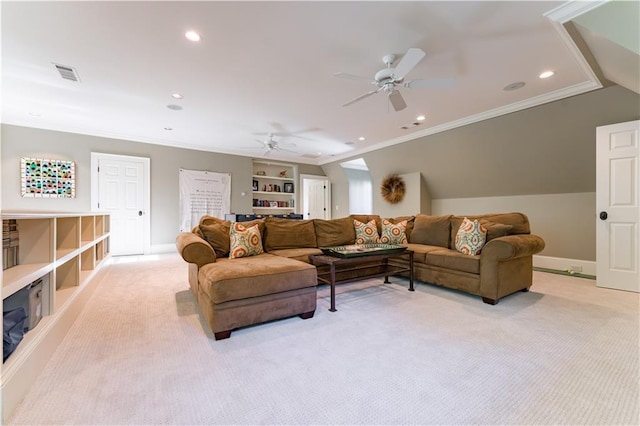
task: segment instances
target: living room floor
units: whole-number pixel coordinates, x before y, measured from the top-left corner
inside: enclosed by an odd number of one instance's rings
[[[318,287],[318,306],[314,318],[305,321],[295,317],[247,327],[233,332],[229,340],[216,341],[203,320],[187,282],[187,264],[176,254],[117,258],[41,375],[7,424],[639,424],[640,416],[639,399],[640,295],[598,288],[593,280],[535,271],[532,291],[505,297],[495,307],[482,303],[480,297],[417,282],[415,292],[407,292],[407,279],[395,277],[386,285],[378,278],[337,287],[337,312],[329,313],[329,287]]]

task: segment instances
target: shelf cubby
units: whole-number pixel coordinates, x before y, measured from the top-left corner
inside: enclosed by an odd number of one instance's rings
[[[95,239],[95,216],[81,216],[81,247],[91,242]]]
[[[56,259],[61,259],[79,248],[80,244],[79,217],[62,217],[56,218]]]

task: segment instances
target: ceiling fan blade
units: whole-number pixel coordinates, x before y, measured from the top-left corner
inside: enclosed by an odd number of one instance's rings
[[[396,112],[405,109],[407,105],[406,104],[402,96],[399,91],[395,90],[391,93],[390,93],[388,97],[393,107]]]
[[[409,88],[444,88],[452,86],[455,82],[455,79],[451,78],[435,78],[431,79],[421,79],[404,82],[402,86]]]
[[[422,59],[425,55],[425,52],[418,48],[410,48],[405,54],[401,60],[395,68],[393,75],[395,80],[400,80],[406,76]]]
[[[353,99],[342,105],[344,108],[344,106],[348,106],[354,103],[372,95],[377,93],[380,89],[372,91],[371,91],[357,97],[358,98]]]
[[[372,84],[375,84],[376,82],[370,78],[351,74],[347,73],[339,72],[337,73],[333,73],[334,77],[349,79],[356,80],[361,80],[366,81]]]

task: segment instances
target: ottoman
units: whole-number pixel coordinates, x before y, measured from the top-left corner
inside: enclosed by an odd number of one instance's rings
[[[304,319],[313,317],[316,307],[316,295],[317,277],[316,268],[310,264],[279,256],[265,253],[255,256],[234,259],[222,258],[201,267],[198,273],[198,283],[197,300],[201,310],[216,340],[228,338],[233,330],[245,326],[297,315]]]

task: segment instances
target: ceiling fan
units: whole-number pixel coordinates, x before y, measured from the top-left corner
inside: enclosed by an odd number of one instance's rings
[[[257,142],[263,145],[264,151],[263,155],[267,156],[273,151],[279,151],[293,153],[298,154],[294,151],[283,148],[281,148],[278,142],[274,138],[275,135],[272,133],[267,133],[268,140],[264,140],[256,139],[256,143]],[[285,145],[294,146],[296,145],[292,143],[288,143]]]
[[[404,81],[405,76],[424,58],[425,52],[418,48],[409,48],[396,67],[391,67],[397,57],[393,54],[385,55],[382,59],[386,67],[376,73],[373,79],[366,77],[340,72],[334,74],[335,77],[367,81],[371,84],[376,85],[377,89],[370,91],[351,100],[341,106],[348,106],[356,102],[380,92],[386,93],[389,100],[395,111],[400,111],[406,108],[406,103],[397,88],[398,85],[407,88],[424,88],[447,87],[453,84],[453,79],[449,78],[428,79],[428,80],[423,79]]]

